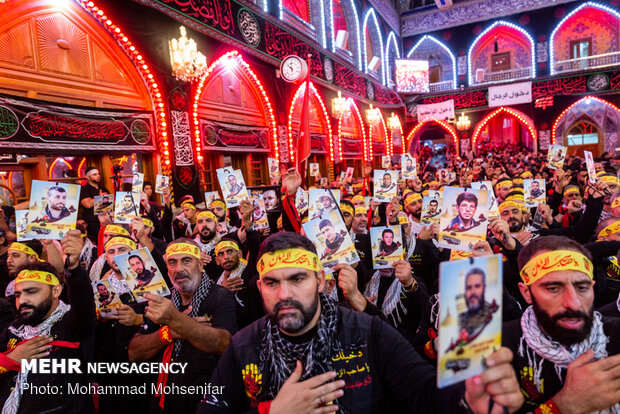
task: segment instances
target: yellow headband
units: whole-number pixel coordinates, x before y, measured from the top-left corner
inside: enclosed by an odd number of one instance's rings
[[[399,223],[400,225],[407,224],[409,224],[409,221],[407,217],[405,216],[400,216],[398,217]]]
[[[360,206],[355,208],[355,215],[361,214],[366,215],[367,215],[367,212],[365,207]]]
[[[364,196],[357,195],[352,198],[352,202],[356,202],[358,201],[365,202]]]
[[[500,212],[501,213],[504,209],[509,208],[514,208],[521,209],[521,205],[520,207],[516,202],[512,201],[506,201],[500,204],[498,209]]]
[[[620,220],[619,220],[607,226],[601,230],[598,234],[598,239],[600,240],[602,236],[606,237],[614,234],[620,231]]]
[[[236,251],[240,251],[239,247],[237,243],[231,240],[225,240],[218,243],[215,248],[215,254],[218,255],[220,251],[227,248],[231,248],[235,250]]]
[[[519,185],[523,185],[523,178],[515,178],[511,181],[513,181],[513,186],[514,184]]]
[[[218,221],[217,217],[216,216],[213,212],[206,210],[207,211],[202,211],[197,214],[197,220],[204,219],[211,219],[216,222]]]
[[[193,210],[196,210],[196,208],[194,204],[190,201],[183,201],[185,202],[181,203],[181,208],[187,207]]]
[[[154,228],[154,224],[153,223],[150,219],[142,217],[142,221],[144,225],[149,227]]]
[[[576,194],[580,195],[580,192],[578,188],[576,187],[570,187],[566,189],[565,190],[563,194],[565,196],[571,194]]]
[[[346,212],[353,216],[354,214],[354,209],[350,206],[347,204],[340,204],[340,209],[343,213]]]
[[[112,233],[126,236],[130,237],[130,233],[127,230],[120,226],[111,224],[106,226],[105,227],[104,234]]]
[[[422,199],[422,196],[418,193],[414,193],[407,196],[404,201],[404,205],[406,206],[412,203]]]
[[[107,251],[111,246],[119,244],[122,245],[128,246],[132,251],[137,249],[137,245],[133,240],[123,237],[112,237],[105,245],[105,250]]]
[[[501,189],[505,187],[512,187],[513,183],[511,180],[507,180],[505,179],[500,181],[496,184],[496,188],[499,189]]]
[[[614,199],[615,200],[611,203],[611,207],[612,209],[617,207],[620,206],[620,196],[619,196]]]
[[[273,270],[285,268],[301,268],[316,272],[319,271],[319,261],[317,255],[309,251],[297,248],[291,248],[267,253],[263,254],[257,264],[257,268],[260,278],[265,274]]]
[[[596,172],[595,177],[598,178],[602,175],[607,173],[603,170],[600,171]]]
[[[166,257],[177,255],[186,254],[190,255],[200,260],[201,258],[201,252],[200,248],[188,243],[180,243],[175,243],[168,246],[166,250]]]
[[[602,182],[607,183],[612,183],[620,186],[618,177],[611,175],[602,175],[600,178]]]
[[[470,252],[461,251],[457,250],[451,250],[449,260],[451,261],[464,259],[468,258],[473,257],[473,254]]]
[[[533,177],[532,173],[528,171],[527,171],[523,173],[522,172],[521,177],[524,179],[532,179]]]
[[[511,191],[514,191],[519,193],[522,194],[524,193],[524,189],[522,187],[514,186],[511,189]]]
[[[39,256],[33,249],[26,245],[22,243],[17,242],[13,242],[10,246],[8,250],[12,250],[22,252],[28,255],[34,255],[35,257],[38,261],[42,261],[39,257]]]
[[[521,271],[520,274],[523,281],[526,285],[530,285],[549,273],[557,271],[578,271],[584,273],[593,279],[593,266],[590,260],[585,256],[579,252],[564,250],[556,250],[539,255],[528,261]]]
[[[26,281],[38,282],[53,286],[59,285],[60,283],[58,279],[54,274],[47,272],[43,271],[29,270],[21,270],[15,280],[14,285]]]
[[[212,201],[210,208],[211,206],[211,208],[215,207],[219,207],[226,208],[226,204],[221,200],[216,200]]]
[[[429,181],[429,186],[434,185],[438,185],[440,184],[436,181],[431,181],[430,183]]]

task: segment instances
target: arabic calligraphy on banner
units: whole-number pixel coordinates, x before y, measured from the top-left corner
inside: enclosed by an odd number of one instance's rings
[[[213,27],[227,34],[231,35],[236,32],[232,12],[230,0],[204,0],[199,2],[190,0],[160,0],[165,4],[171,4],[179,8],[179,10],[185,14],[205,23],[209,26]]]
[[[514,84],[489,87],[488,92],[489,107],[495,107],[519,104],[524,103],[528,103],[532,101],[532,82],[523,82]]]
[[[417,106],[417,110],[418,122],[423,122],[431,120],[440,120],[453,119],[455,118],[454,107],[454,100],[451,99],[446,101],[438,103],[430,104],[423,104]]]
[[[422,99],[421,104],[429,104],[441,102],[444,102],[451,99],[453,100],[455,109],[470,108],[483,106],[487,106],[486,93],[482,89],[477,91],[468,92],[460,94],[446,95],[430,97]]]

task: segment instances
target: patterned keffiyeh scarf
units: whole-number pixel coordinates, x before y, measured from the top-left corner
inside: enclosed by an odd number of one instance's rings
[[[378,295],[380,282],[382,277],[392,277],[393,279],[385,295],[382,305],[381,310],[394,326],[399,326],[402,322],[403,315],[407,315],[407,310],[401,299],[402,293],[402,285],[399,279],[393,276],[382,276],[378,269],[373,275],[368,283],[364,292],[364,296],[370,300],[370,298],[374,298],[373,303],[376,305],[378,301]]]

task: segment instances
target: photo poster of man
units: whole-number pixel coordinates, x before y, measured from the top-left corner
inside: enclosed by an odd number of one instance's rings
[[[338,189],[333,190],[323,189],[316,189],[312,188],[308,190],[309,194],[308,200],[309,214],[309,220],[311,220],[322,217],[324,215],[335,211],[339,212],[340,192]]]
[[[169,296],[170,292],[157,265],[148,249],[144,247],[140,249],[114,257],[114,258],[129,288],[138,302],[144,302],[147,300],[142,296],[146,293],[149,293],[161,296]]]
[[[438,366],[437,384],[438,388],[446,387],[482,373],[486,368],[485,358],[501,347],[502,307],[502,255],[497,255],[442,262],[440,266],[440,293]]]
[[[488,211],[487,207],[488,195],[487,191],[483,190],[467,189],[459,187],[444,187],[442,209],[444,211],[440,217],[440,229],[438,243],[438,247],[441,247],[458,250],[472,252],[474,244],[480,241],[486,240],[488,221]]]
[[[241,170],[234,170],[230,167],[218,169],[217,170],[218,179],[227,208],[236,207],[240,205],[241,201],[249,199],[249,195]]]
[[[596,171],[594,166],[594,162],[592,152],[584,150],[584,154],[586,162],[586,166],[588,173],[589,183],[591,184],[595,184],[596,182]]]
[[[353,178],[354,171],[354,167],[347,167],[347,169],[345,175],[345,181],[350,182]]]
[[[110,213],[110,215],[113,215],[114,209],[114,194],[104,194],[102,195],[94,196],[94,215],[100,215],[106,213]]]
[[[269,228],[269,224],[265,207],[264,201],[261,194],[257,196],[251,196],[250,198],[253,208],[253,221],[256,229],[260,230],[264,229]]]
[[[131,223],[132,219],[139,216],[139,193],[127,192],[116,192],[115,196],[114,219],[114,223],[121,224],[127,224]]]
[[[548,167],[551,169],[561,169],[563,166],[565,157],[567,153],[567,148],[563,146],[559,145],[553,145],[549,147],[548,154]]]
[[[22,241],[31,240],[31,238],[27,236],[27,231],[29,216],[29,210],[25,209],[23,210],[15,210],[15,220],[17,241]]]
[[[212,191],[208,192],[204,192],[205,204],[205,208],[210,208],[212,202],[215,200],[221,199],[221,197],[218,191]]]
[[[488,199],[487,204],[490,218],[499,218],[500,216],[498,208],[498,203],[497,199],[493,190],[493,186],[491,181],[483,181],[479,182],[472,182],[471,185],[472,189],[483,190],[487,191],[488,195]]]
[[[144,174],[139,172],[134,172],[133,174],[132,187],[132,192],[136,193],[140,193],[143,189],[144,181]]]
[[[401,155],[401,166],[402,178],[406,180],[407,179],[413,179],[417,178],[417,170],[416,159],[409,153],[405,153]]]
[[[391,202],[392,198],[397,197],[397,171],[385,170],[374,170],[374,202]]]
[[[260,194],[262,196],[267,213],[280,212],[280,195],[281,188],[277,185],[274,186],[251,186],[247,188],[251,196],[255,196]],[[222,199],[220,198],[218,192],[218,198]]]
[[[309,206],[309,201],[308,203],[309,196],[307,191],[300,187],[297,190],[295,200],[295,205],[298,212],[301,215],[305,214],[308,210]]]
[[[391,167],[391,157],[389,156],[381,156],[382,164],[382,168],[385,169],[390,169]]]
[[[524,179],[523,183],[524,185],[524,193],[525,207],[531,208],[536,207],[541,203],[546,203],[546,187],[544,179]]]
[[[118,308],[123,304],[118,293],[114,289],[111,285],[109,279],[103,279],[92,283],[96,308],[101,318],[107,318],[118,315]]]
[[[372,251],[373,269],[392,268],[392,264],[399,260],[403,260],[403,254],[404,256],[402,241],[401,228],[400,224],[395,226],[370,227],[370,238],[372,242]]]
[[[59,240],[63,238],[69,230],[75,229],[78,212],[80,189],[80,185],[34,180],[32,182],[26,237],[33,239],[54,239]]]
[[[270,179],[277,181],[281,180],[280,179],[280,175],[279,166],[275,159],[273,158],[268,158],[268,163],[269,173]]]
[[[423,203],[421,213],[420,222],[426,225],[435,223],[439,223],[442,212],[442,200],[433,197],[425,196],[423,199]]]
[[[325,215],[302,224],[306,235],[316,246],[320,263],[326,274],[330,274],[334,272],[333,267],[338,264],[343,263],[352,265],[360,260],[350,235],[341,216],[340,211],[337,209]]]
[[[169,183],[170,177],[166,175],[158,174],[156,176],[156,180],[155,193],[157,193],[162,194],[164,189],[169,188]]]
[[[319,163],[309,163],[309,176],[318,178],[319,176],[320,178],[320,172]]]

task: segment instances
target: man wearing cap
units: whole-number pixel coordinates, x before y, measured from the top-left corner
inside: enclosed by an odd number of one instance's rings
[[[618,319],[607,319],[593,309],[594,294],[593,269],[589,252],[579,244],[565,237],[547,236],[533,240],[521,250],[518,258],[521,280],[519,287],[524,299],[530,305],[519,320],[509,322],[503,325],[503,344],[514,352],[513,366],[518,375],[522,393],[527,398],[520,412],[560,413],[618,412],[620,399],[620,357],[618,353],[620,349],[620,327]]]
[[[310,220],[323,217],[328,217],[329,213],[336,210],[336,206],[333,201],[331,195],[324,193],[320,195],[319,200],[323,206],[315,212]],[[325,190],[328,191],[330,190]]]
[[[161,375],[158,379],[158,386],[169,386],[173,384],[180,386],[204,385],[209,379],[218,360],[228,346],[231,336],[236,330],[235,299],[229,291],[213,282],[202,270],[201,251],[197,244],[189,239],[177,239],[169,245],[166,252],[166,261],[168,272],[173,286],[171,299],[149,294],[143,295],[148,301],[145,317],[145,323],[129,344],[129,356],[131,361],[142,361],[156,358],[165,363],[172,361],[189,363],[184,373]],[[201,396],[157,393],[151,405],[151,412],[178,413],[194,413]]]
[[[353,413],[383,413],[456,411],[460,400],[478,414],[489,410],[489,392],[493,393],[495,409],[515,411],[523,402],[514,373],[508,366],[511,358],[509,350],[501,349],[487,359],[488,371],[483,375],[451,389],[440,390],[436,388],[436,370],[422,360],[405,339],[381,319],[335,305],[322,292],[325,280],[313,242],[298,234],[286,232],[269,236],[261,245],[257,267],[260,276],[259,287],[267,315],[236,334],[212,377],[211,384],[224,386],[222,395],[205,395],[197,414],[253,412],[274,414],[285,413],[327,413],[335,411]]]
[[[100,226],[98,218],[94,214],[94,196],[109,194],[109,191],[101,185],[101,175],[98,169],[92,166],[86,167],[85,174],[88,181],[80,188],[80,207],[78,211],[78,215],[87,221],[87,225],[88,237],[93,243],[97,243],[97,239],[99,232]]]
[[[86,272],[79,264],[81,249],[80,232],[72,229],[61,242],[64,251],[67,256],[65,274],[68,304],[59,299],[63,289],[55,269],[50,264],[39,262],[29,264],[20,271],[15,281],[15,292],[18,317],[0,336],[0,349],[3,353],[0,359],[0,372],[3,380],[0,385],[0,403],[3,413],[19,413],[63,412],[86,413],[93,411],[90,395],[68,395],[64,393],[45,394],[44,398],[29,391],[34,387],[54,386],[64,390],[69,383],[85,384],[89,382],[85,374],[21,372],[20,365],[24,360],[39,359],[53,359],[57,360],[80,359],[82,368],[86,366],[86,358],[92,354],[93,335],[96,318],[93,292]]]

